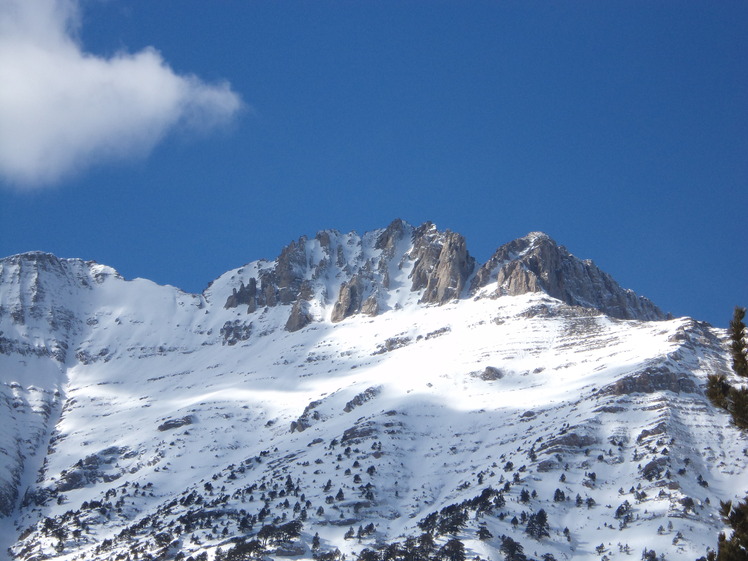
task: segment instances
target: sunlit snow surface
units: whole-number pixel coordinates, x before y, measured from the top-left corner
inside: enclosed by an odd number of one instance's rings
[[[407,270],[394,271],[387,311],[376,317],[354,316],[336,324],[329,323],[329,304],[317,298],[316,322],[293,334],[283,330],[291,306],[276,306],[247,314],[246,307],[223,309],[230,287],[263,266],[258,262],[219,278],[202,297],[142,280],[124,281],[110,268],[66,260],[65,283],[52,274],[34,280],[19,265],[0,268],[2,419],[0,458],[3,482],[20,488],[14,512],[3,520],[3,546],[24,557],[42,553],[58,559],[108,559],[138,543],[155,552],[153,537],[196,506],[179,503],[193,491],[221,504],[203,509],[256,514],[264,505],[260,491],[240,493],[253,484],[282,485],[289,475],[311,503],[302,536],[307,545],[318,531],[325,549],[336,547],[349,554],[376,543],[421,534],[416,524],[428,514],[510,482],[502,521],[495,513],[471,521],[460,536],[470,552],[501,560],[499,535],[508,534],[523,544],[528,557],[550,552],[558,559],[599,559],[598,545],[611,560],[630,557],[620,549],[627,543],[635,559],[645,547],[672,559],[692,560],[716,546],[719,501],[743,496],[748,488],[746,441],[705,399],[701,389],[708,373],[729,371],[721,332],[685,318],[659,322],[621,321],[582,308],[571,308],[541,294],[465,299],[440,306],[423,306],[407,288]],[[174,536],[187,555],[227,546],[229,537],[257,532],[240,532],[235,518],[227,515],[205,529]],[[45,517],[55,519],[92,501],[111,502],[111,508],[81,510],[77,515],[89,528],[78,537],[44,535],[39,524]],[[551,537],[536,541],[509,520],[544,508],[548,513]],[[229,346],[220,328],[236,320],[247,325],[249,338]],[[294,518],[294,494],[287,509],[281,496],[269,501],[270,517]],[[374,523],[377,533],[362,540],[343,540],[348,527]],[[93,480],[76,485],[70,475],[96,462]],[[627,499],[634,519],[622,529],[615,509]],[[477,523],[484,522],[495,538],[481,543],[476,537]],[[115,537],[150,515],[150,522],[126,539]],[[538,493],[527,505],[517,501],[522,488]],[[650,481],[642,472],[652,462],[663,467]],[[595,499],[592,508],[575,506],[575,495]],[[303,431],[290,432],[307,407]],[[374,500],[361,498],[366,483],[372,484]],[[163,430],[165,422],[185,419],[190,423]],[[95,551],[104,539],[114,539],[112,549]],[[568,500],[554,502],[555,489],[563,491]],[[341,488],[346,498],[327,503]],[[683,508],[685,496],[694,500],[693,509]]]

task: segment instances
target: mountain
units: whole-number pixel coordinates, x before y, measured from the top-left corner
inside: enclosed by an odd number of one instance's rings
[[[476,264],[460,234],[396,220],[389,227],[359,235],[328,230],[290,243],[274,261],[255,261],[220,276],[199,296],[141,279],[126,280],[108,266],[36,252],[0,259],[0,544],[10,559],[176,559],[322,558],[375,559],[460,558],[460,548],[484,559],[625,559],[646,549],[669,559],[694,559],[715,546],[720,529],[719,501],[742,497],[748,485],[746,439],[702,394],[707,374],[731,374],[725,331],[688,318],[671,318],[648,300],[622,288],[608,275],[536,231],[500,247],[484,265]]]

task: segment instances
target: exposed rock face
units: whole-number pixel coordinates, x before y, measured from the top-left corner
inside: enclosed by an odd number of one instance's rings
[[[361,313],[371,316],[377,316],[380,310],[379,304],[376,293],[365,300],[361,307]]]
[[[416,260],[411,274],[413,291],[425,289],[420,302],[441,304],[459,297],[464,287],[468,277],[473,271],[475,261],[467,251],[464,237],[459,234],[448,231],[441,234],[432,223],[428,222],[417,229],[413,235],[413,249],[410,256]]]
[[[476,293],[494,280],[498,283],[497,294],[517,295],[529,292],[543,292],[570,305],[597,309],[612,317],[626,319],[660,320],[670,317],[648,300],[620,287],[610,276],[602,271],[591,261],[577,259],[563,247],[558,245],[546,234],[534,232],[525,237],[501,246],[494,255],[476,274],[471,285],[471,293]]]
[[[274,306],[278,304],[292,304],[300,295],[304,279],[306,238],[302,237],[296,242],[292,242],[282,250],[272,270],[262,270],[259,275],[260,291],[256,290],[258,279],[251,277],[248,281],[246,287],[243,280],[238,288],[233,289],[233,293],[228,297],[224,307],[233,308],[242,305],[248,305],[248,313],[251,313],[261,306]]]
[[[398,270],[398,263],[408,259],[408,249],[402,242],[410,237],[414,228],[398,218],[385,229],[359,236],[353,232],[345,235],[333,230],[321,231],[312,240],[303,237],[285,247],[273,263],[258,262],[250,276],[239,281],[225,301],[224,307],[228,309],[246,305],[250,314],[261,308],[292,304],[288,327],[297,330],[322,313],[320,307],[297,305],[300,300],[315,301],[323,306],[330,304],[328,298],[337,294],[331,313],[332,322],[337,322],[356,314],[376,315],[383,309],[381,301],[390,285],[390,270]]]
[[[362,303],[362,293],[363,289],[361,279],[359,275],[355,275],[349,282],[345,282],[341,285],[339,297],[333,308],[331,319],[332,322],[338,322],[348,317],[361,311]]]
[[[291,422],[290,431],[292,433],[296,431],[302,432],[311,426],[312,421],[318,421],[321,417],[319,412],[315,409],[320,406],[322,402],[321,400],[312,400],[305,408],[301,415],[296,420]]]
[[[252,328],[252,322],[244,323],[239,320],[235,320],[231,322],[227,321],[220,330],[220,334],[224,339],[223,344],[232,346],[242,341],[246,341],[250,337]]]
[[[70,335],[80,328],[80,321],[66,304],[66,296],[88,291],[108,273],[117,274],[111,269],[102,267],[95,275],[91,270],[92,264],[78,259],[71,260],[59,259],[53,255],[40,252],[30,252],[0,260],[0,282],[12,288],[8,300],[0,303],[0,321],[6,314],[14,325],[26,326],[27,336],[13,341],[6,337],[0,337],[0,351],[7,354],[10,350],[38,356],[49,356],[60,362],[66,361]],[[36,333],[41,333],[44,325],[43,332],[53,334],[51,339],[45,335],[45,345],[30,345],[30,341]],[[56,284],[49,285],[53,278]]]
[[[593,436],[585,434],[580,434],[573,432],[569,432],[540,444],[537,451],[546,451],[549,453],[567,452],[576,448],[585,448],[593,445],[597,443],[598,439]]]
[[[243,282],[240,285],[239,289],[233,289],[233,293],[228,298],[224,308],[234,308],[240,305],[247,305],[253,308],[253,312],[256,307],[257,285],[256,278],[250,278],[248,285],[246,287]]]
[[[390,288],[390,280],[389,265],[395,256],[395,252],[398,244],[404,239],[406,232],[413,229],[401,219],[396,219],[379,235],[375,243],[374,248],[381,251],[381,258],[377,269],[382,276],[381,284],[384,289]]]
[[[378,237],[375,244],[375,248],[382,251],[391,259],[394,255],[394,251],[397,243],[404,237],[406,232],[409,227],[402,219],[395,219]]]
[[[304,276],[306,265],[306,237],[301,237],[298,242],[293,242],[283,249],[277,261],[275,272],[277,281],[278,299],[281,304],[289,304],[293,302],[298,298]]]
[[[602,395],[629,395],[635,393],[652,393],[662,391],[670,391],[674,393],[697,393],[697,388],[692,379],[685,373],[674,372],[665,365],[661,366],[653,366],[620,379],[616,383],[601,390]]]
[[[362,392],[356,395],[353,399],[346,403],[344,410],[347,413],[362,405],[366,402],[371,400],[378,396],[382,390],[381,386],[375,386],[367,388],[364,392]]]
[[[299,299],[294,303],[289,317],[285,326],[285,329],[290,332],[295,332],[310,324],[313,319],[309,311],[308,303],[304,300]]]
[[[312,240],[302,237],[286,246],[274,262],[258,262],[247,266],[250,271],[237,280],[225,302],[225,309],[246,306],[250,315],[261,308],[282,305],[293,305],[288,327],[299,329],[314,319],[321,320],[328,315],[334,324],[357,314],[376,315],[393,307],[403,298],[403,288],[420,294],[420,303],[440,305],[467,295],[474,296],[491,283],[498,283],[493,295],[517,295],[529,292],[543,292],[572,306],[596,310],[616,318],[655,320],[669,317],[648,300],[620,287],[611,277],[597,268],[592,262],[578,259],[543,233],[535,232],[500,247],[488,262],[475,271],[476,263],[469,253],[463,235],[449,231],[439,231],[433,223],[427,222],[416,228],[397,218],[387,228],[359,235],[354,232],[345,235],[333,230],[319,232]],[[298,304],[303,300],[312,305]]]
[[[487,366],[479,375],[480,378],[485,381],[493,381],[501,379],[506,375],[501,369],[491,366]]]
[[[158,430],[164,432],[162,431],[172,430],[184,426],[193,424],[195,420],[194,416],[191,415],[175,419],[170,419],[158,426]]]

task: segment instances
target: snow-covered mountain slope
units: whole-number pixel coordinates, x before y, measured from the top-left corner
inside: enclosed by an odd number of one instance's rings
[[[477,267],[460,234],[395,221],[387,228],[360,235],[326,231],[287,246],[276,261],[256,261],[221,276],[200,296],[140,279],[125,281],[110,267],[33,252],[0,260],[0,509],[3,547],[16,559],[220,559],[258,538],[264,556],[306,558],[339,549],[351,559],[378,545],[431,533],[437,548],[457,537],[472,556],[503,560],[501,535],[521,543],[528,558],[623,559],[646,548],[671,559],[694,559],[716,544],[719,501],[743,496],[748,485],[746,440],[702,395],[707,374],[730,372],[722,331],[688,318],[670,319],[651,302],[621,288],[589,261],[580,261],[539,232],[501,247],[487,264]],[[548,516],[547,536],[532,524],[541,508]]]

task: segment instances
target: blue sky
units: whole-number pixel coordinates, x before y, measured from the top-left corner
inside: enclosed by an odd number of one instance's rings
[[[385,226],[398,216],[416,225],[427,220],[465,235],[472,255],[484,262],[499,245],[537,229],[546,232],[580,258],[590,258],[620,282],[673,313],[725,326],[735,305],[748,305],[748,253],[744,249],[748,187],[748,2],[695,2],[392,2],[267,2],[175,0],[152,2],[89,0],[0,0],[0,256],[37,249],[112,265],[127,278],[144,277],[197,293],[222,272],[259,258],[274,258],[290,240],[327,228],[364,231]],[[46,44],[48,59],[23,58],[35,41]],[[25,79],[38,64],[40,80],[10,88]]]

